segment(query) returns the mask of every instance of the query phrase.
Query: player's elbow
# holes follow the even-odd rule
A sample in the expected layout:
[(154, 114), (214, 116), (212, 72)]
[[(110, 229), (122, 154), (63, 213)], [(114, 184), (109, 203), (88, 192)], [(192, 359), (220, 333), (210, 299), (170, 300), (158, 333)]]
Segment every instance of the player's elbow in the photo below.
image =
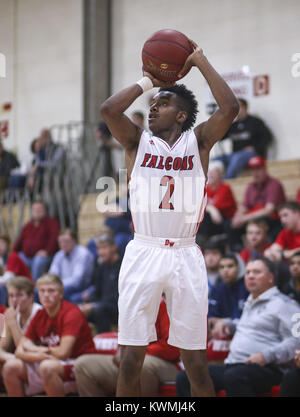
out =
[(100, 107), (100, 113), (102, 117), (104, 120), (107, 119), (114, 117), (118, 111), (117, 106), (112, 102), (111, 101), (109, 97), (108, 99), (103, 102)]
[(109, 115), (111, 112), (111, 107), (108, 102), (108, 100), (107, 100), (103, 102), (100, 107), (100, 113), (103, 118), (107, 115)]

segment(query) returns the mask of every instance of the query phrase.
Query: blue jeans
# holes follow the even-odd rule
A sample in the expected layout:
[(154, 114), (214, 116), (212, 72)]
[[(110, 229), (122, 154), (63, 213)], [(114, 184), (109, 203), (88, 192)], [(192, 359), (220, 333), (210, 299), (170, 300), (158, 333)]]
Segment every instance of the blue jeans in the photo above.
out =
[(30, 270), (34, 282), (36, 282), (39, 277), (48, 271), (52, 258), (52, 256), (37, 256), (37, 255), (31, 258), (28, 257), (21, 252), (19, 252), (19, 255), (26, 264)]
[(224, 176), (224, 180), (225, 179), (235, 178), (239, 173), (241, 171), (246, 167), (247, 167), (249, 160), (257, 154), (253, 151), (245, 151), (241, 150), (241, 151), (231, 153), (231, 154), (222, 155), (222, 156), (214, 158), (214, 160), (217, 160), (222, 161), (226, 168), (226, 171)]

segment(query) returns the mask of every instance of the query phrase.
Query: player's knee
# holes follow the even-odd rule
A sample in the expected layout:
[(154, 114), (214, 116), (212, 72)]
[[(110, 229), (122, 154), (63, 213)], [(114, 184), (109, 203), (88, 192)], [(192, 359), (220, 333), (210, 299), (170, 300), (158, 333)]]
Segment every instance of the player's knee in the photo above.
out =
[(51, 378), (60, 374), (60, 366), (61, 366), (59, 362), (51, 360), (45, 360), (43, 361), (42, 361), (39, 367), (39, 371), (40, 375), (43, 380), (47, 380)]
[(20, 377), (22, 372), (22, 367), (23, 365), (21, 360), (16, 358), (15, 359), (11, 359), (6, 362), (3, 367), (2, 374), (4, 381), (7, 380), (17, 377)]
[(138, 374), (139, 374), (143, 365), (144, 359), (144, 355), (143, 355), (139, 352), (132, 350), (127, 349), (121, 360), (120, 366), (120, 370), (125, 377), (131, 379), (129, 378), (134, 377)]

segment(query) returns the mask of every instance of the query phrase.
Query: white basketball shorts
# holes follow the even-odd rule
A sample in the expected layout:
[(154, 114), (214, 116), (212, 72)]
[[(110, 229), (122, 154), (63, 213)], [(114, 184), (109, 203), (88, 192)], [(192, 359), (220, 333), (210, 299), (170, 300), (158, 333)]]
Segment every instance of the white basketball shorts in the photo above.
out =
[(120, 271), (119, 278), (119, 328), (118, 341), (120, 345), (146, 346), (152, 341), (157, 340), (155, 324), (161, 299), (162, 293), (165, 294), (168, 313), (170, 320), (170, 326), (168, 343), (179, 348), (191, 350), (206, 350), (207, 337), (208, 289), (207, 274), (203, 255), (194, 238), (188, 238), (168, 239), (144, 236), (135, 234), (134, 239), (127, 245)]

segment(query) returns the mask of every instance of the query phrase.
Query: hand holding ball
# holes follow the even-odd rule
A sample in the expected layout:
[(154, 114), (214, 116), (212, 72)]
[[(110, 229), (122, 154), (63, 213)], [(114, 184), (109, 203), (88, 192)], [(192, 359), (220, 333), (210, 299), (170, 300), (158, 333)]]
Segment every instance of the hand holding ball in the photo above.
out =
[[(142, 53), (143, 69), (151, 74), (159, 80), (169, 82), (174, 82), (183, 77), (178, 77), (178, 74), (183, 67), (188, 57), (194, 50), (193, 46), (188, 38), (182, 33), (178, 31), (169, 29), (165, 29), (156, 32), (149, 38), (146, 41), (143, 47)], [(188, 71), (184, 74), (185, 76)]]

